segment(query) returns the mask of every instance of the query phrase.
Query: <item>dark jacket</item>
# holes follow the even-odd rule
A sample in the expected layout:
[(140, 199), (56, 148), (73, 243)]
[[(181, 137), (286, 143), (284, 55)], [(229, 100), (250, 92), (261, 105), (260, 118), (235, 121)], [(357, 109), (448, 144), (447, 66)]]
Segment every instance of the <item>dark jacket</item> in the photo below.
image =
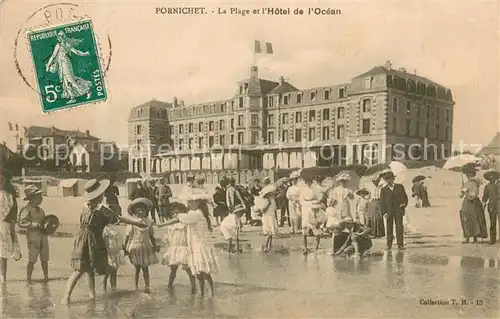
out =
[(483, 203), (487, 203), (488, 210), (492, 212), (496, 210), (497, 203), (499, 195), (499, 191), (500, 185), (496, 183), (491, 183), (491, 182), (485, 186), (483, 193), (482, 201)]
[(386, 185), (381, 189), (380, 198), (380, 205), (381, 213), (391, 215), (395, 214), (396, 212), (400, 212), (404, 214), (404, 210), (408, 204), (408, 198), (405, 190), (403, 185), (401, 184), (394, 183), (394, 187), (392, 191), (389, 186), (390, 185)]
[(132, 191), (130, 195), (130, 200), (134, 200), (138, 198), (142, 198), (147, 197), (147, 193), (145, 188), (141, 187), (138, 187)]

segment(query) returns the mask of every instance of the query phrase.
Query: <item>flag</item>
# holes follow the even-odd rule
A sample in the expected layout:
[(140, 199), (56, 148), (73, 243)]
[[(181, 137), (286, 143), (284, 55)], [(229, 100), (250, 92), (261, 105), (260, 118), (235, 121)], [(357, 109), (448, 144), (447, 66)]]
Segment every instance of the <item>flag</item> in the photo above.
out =
[(13, 131), (13, 127), (11, 122), (8, 122), (8, 126), (10, 131)]
[(273, 50), (272, 43), (268, 42), (266, 42), (264, 47), (261, 46), (261, 42), (257, 40), (255, 40), (255, 48), (254, 52), (256, 53), (260, 53), (273, 54)]

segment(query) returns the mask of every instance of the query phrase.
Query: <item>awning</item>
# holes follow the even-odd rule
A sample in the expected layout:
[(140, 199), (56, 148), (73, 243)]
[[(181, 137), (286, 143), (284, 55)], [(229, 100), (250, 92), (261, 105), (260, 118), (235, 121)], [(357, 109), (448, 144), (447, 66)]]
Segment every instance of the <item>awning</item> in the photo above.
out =
[(74, 186), (78, 181), (78, 179), (67, 179), (60, 181), (59, 186), (63, 188), (70, 188)]

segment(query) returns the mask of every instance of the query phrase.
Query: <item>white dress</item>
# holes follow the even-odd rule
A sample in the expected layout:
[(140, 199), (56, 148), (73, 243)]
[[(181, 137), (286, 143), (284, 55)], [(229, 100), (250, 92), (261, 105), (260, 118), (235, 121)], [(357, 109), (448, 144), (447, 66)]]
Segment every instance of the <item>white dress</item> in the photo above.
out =
[(189, 252), (188, 264), (193, 274), (199, 274), (202, 272), (209, 274), (214, 273), (218, 271), (218, 262), (212, 246), (209, 242), (210, 234), (206, 220), (201, 210), (197, 209), (198, 210), (191, 210), (186, 214), (179, 214), (180, 223), (187, 225), (187, 240)]
[(300, 194), (301, 216), (301, 225), (303, 229), (308, 227), (308, 223), (309, 217), (312, 212), (312, 203), (316, 198), (314, 192), (311, 188), (306, 185), (304, 185), (304, 186), (300, 188)]
[(237, 214), (229, 214), (229, 215), (225, 217), (221, 223), (220, 228), (220, 229), (226, 240), (232, 239), (236, 237), (236, 233), (238, 225), (238, 219), (236, 215)]
[(300, 204), (300, 189), (297, 185), (293, 185), (289, 187), (287, 191), (286, 196), (289, 201), (289, 211), (290, 215), (292, 218), (296, 218), (301, 217)]
[(162, 262), (163, 265), (174, 266), (181, 266), (185, 268), (189, 267), (189, 251), (187, 239), (187, 225), (179, 223), (177, 224), (167, 226), (166, 232), (164, 236), (164, 241), (168, 246), (167, 250), (163, 257)]
[(266, 199), (261, 197), (256, 205), (258, 211), (262, 212), (262, 230), (263, 234), (268, 235), (276, 235), (278, 232), (278, 224), (276, 218), (276, 214), (275, 214), (277, 207), (275, 198)]
[(329, 202), (334, 202), (335, 200), (336, 204), (332, 206), (340, 212), (340, 217), (343, 218), (348, 217), (352, 217), (351, 210), (351, 202), (348, 196), (354, 196), (351, 190), (342, 186), (338, 186), (329, 191), (328, 198)]
[(117, 226), (112, 224), (107, 224), (103, 231), (103, 238), (105, 241), (108, 257), (108, 263), (112, 268), (117, 269), (122, 265), (125, 264), (125, 259), (123, 254), (122, 256), (122, 247), (123, 239), (119, 231)]
[(15, 259), (19, 259), (16, 257), (20, 257), (20, 248), (18, 239), (17, 234), (13, 234), (17, 241), (13, 242), (12, 238), (11, 229), (11, 224), (4, 221), (14, 204), (13, 200), (12, 195), (5, 191), (0, 190), (0, 258)]

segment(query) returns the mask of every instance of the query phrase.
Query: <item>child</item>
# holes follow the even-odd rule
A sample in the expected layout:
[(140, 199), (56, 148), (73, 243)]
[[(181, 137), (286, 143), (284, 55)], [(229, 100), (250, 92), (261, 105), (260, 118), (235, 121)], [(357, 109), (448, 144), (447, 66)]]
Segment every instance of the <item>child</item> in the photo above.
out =
[(34, 185), (30, 185), (25, 188), (25, 199), (29, 203), (21, 209), (18, 221), (19, 227), (27, 229), (27, 233), (28, 253), (29, 257), (27, 265), (27, 283), (32, 284), (32, 275), (35, 264), (39, 257), (44, 277), (44, 283), (48, 283), (48, 272), (49, 250), (48, 236), (43, 232), (43, 225), (45, 217), (45, 214), (40, 205), (43, 199), (41, 190)]
[(368, 204), (370, 200), (370, 195), (369, 191), (363, 188), (361, 189), (360, 189), (355, 192), (358, 196), (356, 200), (356, 210), (355, 221), (363, 225), (367, 225), (368, 221), (367, 213), (368, 209)]
[(344, 252), (347, 254), (352, 254), (354, 251), (354, 257), (359, 258), (368, 250), (372, 247), (372, 241), (367, 237), (370, 232), (370, 228), (363, 226), (358, 223), (354, 222), (351, 217), (345, 217), (342, 221), (340, 228), (348, 234), (344, 237), (345, 239), (344, 243), (339, 249), (335, 251), (335, 246), (333, 255), (338, 255)]
[[(195, 279), (189, 267), (189, 250), (187, 240), (187, 233), (185, 224), (178, 223), (167, 227), (167, 231), (164, 237), (164, 240), (169, 246), (163, 257), (162, 264), (170, 266), (170, 274), (168, 284), (168, 289), (173, 289), (173, 283), (176, 277), (178, 267), (180, 266), (185, 270), (189, 277), (191, 285), (191, 293), (196, 294), (196, 284)], [(170, 205), (169, 210), (174, 218), (181, 214), (186, 214), (188, 210), (186, 206), (180, 203), (175, 202)], [(162, 223), (158, 227), (164, 226)]]
[[(124, 246), (129, 257), (130, 261), (135, 268), (135, 289), (138, 290), (138, 283), (141, 270), (142, 270), (145, 284), (145, 293), (150, 293), (150, 287), (149, 266), (158, 263), (158, 259), (156, 255), (157, 250), (155, 242), (153, 227), (140, 228), (136, 226), (129, 225), (127, 228)], [(145, 223), (149, 213), (153, 208), (153, 202), (146, 198), (138, 198), (131, 202), (128, 208), (129, 215), (135, 216)]]
[(104, 275), (103, 282), (103, 290), (106, 291), (107, 287), (108, 277), (111, 286), (111, 290), (114, 291), (116, 290), (117, 276), (117, 272), (120, 266), (125, 263), (124, 258), (121, 252), (123, 248), (122, 244), (123, 242), (117, 226), (108, 224), (105, 227), (103, 231), (103, 238), (105, 241), (108, 257), (108, 265), (109, 263), (108, 272)]
[(226, 240), (228, 240), (228, 249), (229, 253), (235, 252), (233, 250), (232, 242), (233, 238), (237, 238), (237, 252), (239, 252), (238, 232), (240, 224), (240, 220), (246, 210), (243, 205), (236, 205), (232, 213), (225, 217), (221, 223), (220, 229)]
[(326, 208), (324, 205), (317, 200), (313, 200), (310, 205), (310, 211), (306, 223), (306, 225), (303, 230), (304, 242), (304, 255), (308, 253), (307, 242), (307, 237), (310, 231), (316, 238), (316, 244), (315, 251), (319, 250), (319, 246), (322, 232), (321, 226), (326, 220), (326, 215), (324, 212)]
[(262, 231), (266, 238), (265, 246), (263, 251), (267, 253), (271, 250), (272, 246), (272, 242), (273, 236), (277, 234), (278, 230), (278, 226), (276, 216), (276, 212), (277, 206), (275, 197), (276, 187), (271, 184), (266, 186), (261, 190), (260, 195), (257, 199), (255, 205), (255, 212), (262, 214)]
[(103, 195), (105, 191), (110, 184), (110, 180), (101, 180), (93, 179), (84, 184), (86, 204), (80, 216), (80, 228), (75, 237), (74, 242), (71, 263), (74, 272), (68, 280), (65, 294), (62, 300), (62, 304), (68, 304), (72, 293), (76, 284), (83, 274), (87, 274), (90, 295), (90, 299), (95, 299), (95, 274), (102, 275), (107, 274), (109, 267), (106, 246), (102, 236), (105, 225), (112, 224), (124, 223), (141, 227), (148, 227), (149, 225), (133, 218), (117, 215), (110, 209), (102, 205)]
[(207, 224), (206, 218), (200, 208), (200, 204), (210, 200), (210, 195), (203, 191), (198, 189), (189, 189), (180, 197), (187, 202), (189, 210), (187, 214), (180, 214), (176, 217), (168, 221), (164, 225), (170, 225), (179, 223), (186, 224), (188, 244), (190, 254), (189, 259), (189, 266), (193, 274), (195, 274), (198, 280), (200, 294), (204, 296), (204, 284), (205, 280), (208, 282), (210, 295), (213, 296), (214, 291), (213, 280), (211, 274), (218, 271), (218, 262), (213, 250), (208, 241), (210, 234)]

